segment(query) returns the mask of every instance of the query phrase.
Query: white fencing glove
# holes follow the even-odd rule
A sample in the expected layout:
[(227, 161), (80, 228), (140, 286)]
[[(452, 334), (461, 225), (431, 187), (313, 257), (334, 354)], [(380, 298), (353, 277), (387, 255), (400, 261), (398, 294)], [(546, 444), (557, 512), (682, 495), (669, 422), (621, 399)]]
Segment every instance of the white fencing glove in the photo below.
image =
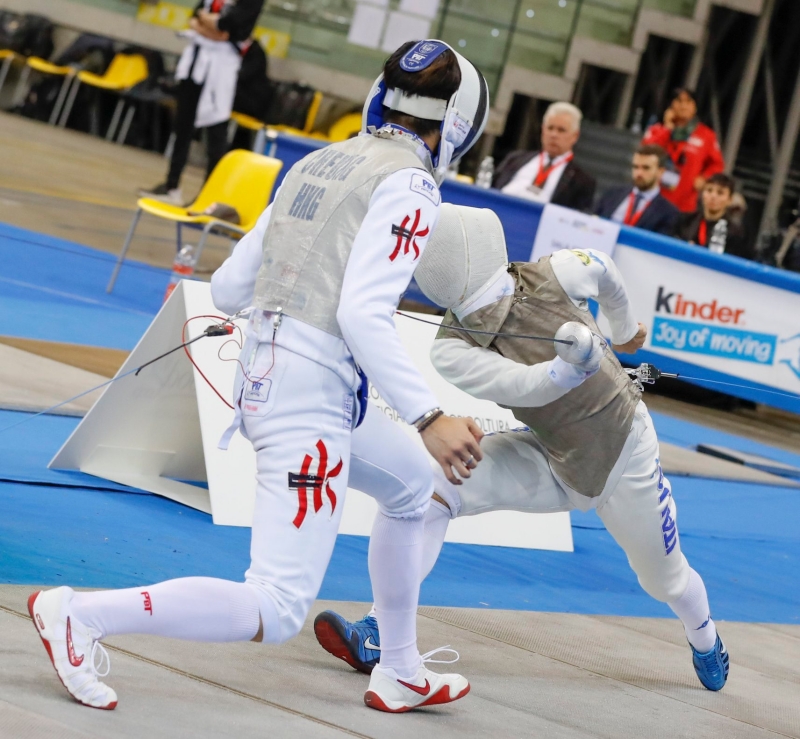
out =
[(599, 369), (601, 361), (605, 353), (607, 346), (606, 340), (594, 333), (592, 335), (592, 348), (591, 352), (587, 358), (574, 366), (593, 375)]
[(600, 364), (605, 352), (606, 343), (600, 336), (592, 335), (592, 350), (589, 356), (583, 362), (576, 364), (570, 364), (557, 355), (549, 364), (548, 375), (554, 384), (563, 389), (572, 389), (578, 386), (598, 371)]
[(553, 383), (558, 387), (564, 389), (573, 389), (581, 384), (594, 373), (583, 370), (577, 366), (566, 362), (558, 356), (549, 362), (548, 371), (548, 375)]

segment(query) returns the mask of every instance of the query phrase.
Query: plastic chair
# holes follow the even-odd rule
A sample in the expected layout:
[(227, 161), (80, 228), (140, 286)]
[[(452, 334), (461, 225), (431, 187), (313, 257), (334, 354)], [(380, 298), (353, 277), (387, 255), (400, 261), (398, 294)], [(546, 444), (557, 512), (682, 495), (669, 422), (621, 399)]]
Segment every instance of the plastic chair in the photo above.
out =
[[(144, 56), (137, 54), (116, 54), (104, 75), (99, 75), (86, 71), (77, 72), (77, 81), (70, 91), (64, 112), (59, 123), (61, 127), (65, 126), (70, 114), (81, 83), (103, 90), (118, 92), (127, 91), (148, 77), (148, 65)], [(120, 120), (125, 102), (120, 96), (106, 135), (106, 140), (113, 140), (115, 132)]]
[(328, 132), (328, 139), (333, 143), (347, 140), (361, 131), (362, 121), (362, 112), (357, 112), (344, 115), (332, 125)]
[[(145, 212), (175, 222), (178, 251), (181, 247), (181, 225), (186, 224), (203, 230), (196, 250), (195, 263), (199, 260), (209, 234), (214, 233), (225, 235), (232, 239), (242, 236), (251, 230), (267, 206), (278, 175), (284, 164), (279, 160), (244, 150), (234, 150), (223, 157), (211, 173), (194, 202), (187, 207), (179, 207), (150, 198), (140, 198), (137, 203), (137, 210), (132, 221), (124, 244), (107, 287), (107, 293), (112, 292), (141, 216)], [(240, 224), (236, 225), (207, 215), (190, 215), (190, 211), (200, 213), (214, 203), (222, 203), (235, 207), (240, 217)]]
[(323, 93), (319, 91), (315, 91), (311, 102), (307, 110), (303, 128), (299, 129), (294, 127), (282, 124), (274, 125), (270, 125), (269, 128), (289, 134), (309, 137), (326, 139), (327, 137), (321, 134), (313, 134), (312, 132), (321, 104), (323, 97)]
[(27, 59), (26, 66), (19, 79), (15, 96), (16, 102), (20, 101), (23, 95), (22, 91), (27, 83), (31, 71), (35, 71), (41, 74), (62, 77), (63, 81), (57, 98), (48, 121), (49, 125), (56, 125), (71, 86), (76, 78), (77, 69), (64, 65), (57, 65), (39, 57), (32, 56)]

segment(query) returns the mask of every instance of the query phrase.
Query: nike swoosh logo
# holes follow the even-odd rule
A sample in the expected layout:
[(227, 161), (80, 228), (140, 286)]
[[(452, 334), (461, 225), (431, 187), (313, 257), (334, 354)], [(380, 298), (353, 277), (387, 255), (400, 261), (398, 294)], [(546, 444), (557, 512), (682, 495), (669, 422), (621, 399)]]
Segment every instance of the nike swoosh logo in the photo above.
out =
[(397, 682), (422, 696), (427, 696), (430, 692), (430, 682), (426, 679), (424, 687), (418, 686), (399, 680)]
[(78, 657), (75, 653), (75, 651), (72, 637), (70, 617), (67, 617), (66, 639), (67, 641), (68, 656), (70, 664), (75, 667), (79, 667), (83, 663), (85, 655)]
[(365, 648), (373, 650), (380, 651), (380, 646), (372, 642), (371, 636), (368, 636), (364, 643)]

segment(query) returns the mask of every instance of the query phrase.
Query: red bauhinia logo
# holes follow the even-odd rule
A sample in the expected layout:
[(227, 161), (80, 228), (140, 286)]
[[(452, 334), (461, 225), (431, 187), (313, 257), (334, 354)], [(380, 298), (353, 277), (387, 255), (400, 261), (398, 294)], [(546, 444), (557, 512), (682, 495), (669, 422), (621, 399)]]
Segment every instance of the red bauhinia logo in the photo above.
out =
[(78, 656), (76, 655), (73, 642), (70, 616), (67, 617), (66, 633), (66, 637), (68, 654), (68, 658), (71, 665), (78, 668), (83, 663), (85, 655)]
[(144, 610), (150, 613), (151, 617), (153, 614), (152, 603), (150, 594), (146, 591), (140, 591), (144, 599)]
[(427, 236), (430, 228), (426, 226), (423, 230), (418, 231), (419, 224), (421, 216), (421, 210), (417, 209), (414, 216), (413, 224), (409, 229), (408, 225), (411, 220), (412, 216), (405, 216), (400, 225), (392, 225), (392, 235), (397, 235), (397, 240), (393, 253), (389, 256), (390, 261), (394, 261), (400, 254), (409, 254), (411, 247), (414, 251), (414, 256), (412, 261), (416, 260), (420, 254), (420, 249), (416, 242), (416, 238), (421, 238)]
[(319, 440), (315, 446), (319, 455), (319, 461), (316, 474), (310, 474), (310, 468), (315, 459), (310, 455), (306, 454), (299, 474), (288, 472), (288, 487), (298, 491), (298, 513), (292, 523), (299, 529), (304, 522), (308, 508), (308, 487), (314, 490), (313, 498), (314, 512), (318, 513), (323, 505), (322, 495), (324, 491), (331, 503), (331, 514), (336, 510), (337, 498), (330, 485), (330, 480), (339, 476), (343, 466), (341, 458), (331, 471), (327, 472), (328, 452), (323, 440)]

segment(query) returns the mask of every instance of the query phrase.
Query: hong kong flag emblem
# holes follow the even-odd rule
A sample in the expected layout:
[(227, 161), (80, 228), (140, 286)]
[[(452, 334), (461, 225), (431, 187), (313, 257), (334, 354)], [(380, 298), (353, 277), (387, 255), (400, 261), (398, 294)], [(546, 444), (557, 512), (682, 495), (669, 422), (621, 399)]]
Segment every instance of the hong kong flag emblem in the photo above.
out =
[(409, 226), (412, 220), (412, 216), (405, 216), (402, 222), (399, 226), (395, 224), (392, 225), (392, 234), (398, 237), (393, 251), (389, 258), (393, 262), (400, 254), (407, 255), (413, 247), (414, 255), (412, 261), (416, 260), (420, 254), (420, 249), (415, 239), (422, 238), (429, 234), (429, 228), (427, 225), (423, 230), (418, 230), (421, 217), (421, 210), (417, 209), (413, 218), (413, 225)]
[(323, 505), (323, 492), (331, 502), (331, 515), (335, 510), (337, 503), (337, 497), (330, 485), (330, 480), (339, 476), (343, 467), (342, 459), (328, 472), (328, 451), (323, 441), (319, 440), (315, 446), (319, 457), (316, 474), (310, 472), (314, 459), (310, 454), (305, 455), (299, 474), (288, 472), (288, 487), (298, 491), (298, 511), (293, 523), (298, 529), (302, 526), (308, 511), (308, 489), (313, 490), (313, 502), (314, 512), (318, 513)]

